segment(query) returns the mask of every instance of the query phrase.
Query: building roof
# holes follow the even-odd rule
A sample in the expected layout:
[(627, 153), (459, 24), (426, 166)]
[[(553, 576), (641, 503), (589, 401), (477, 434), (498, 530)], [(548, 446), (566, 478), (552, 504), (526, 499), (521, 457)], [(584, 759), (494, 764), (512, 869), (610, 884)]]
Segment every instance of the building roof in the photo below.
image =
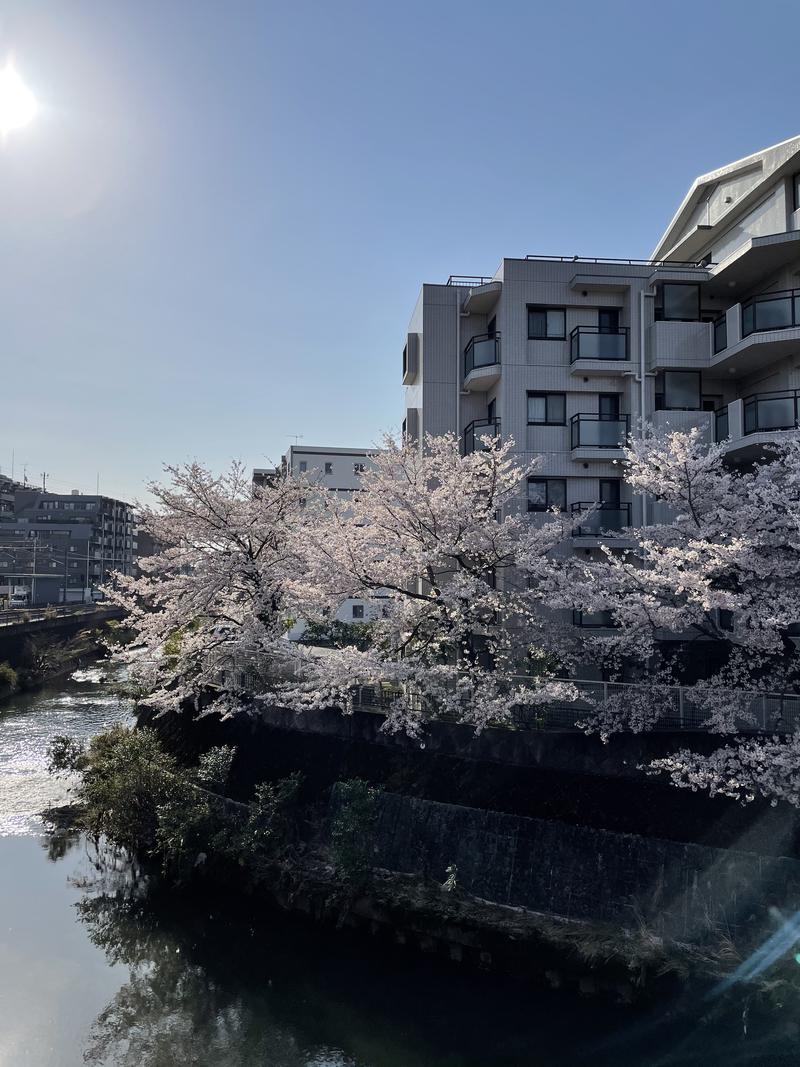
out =
[[(653, 251), (651, 259), (682, 258), (681, 246), (696, 231), (716, 229), (718, 224), (724, 220), (728, 222), (746, 207), (758, 200), (766, 184), (774, 182), (776, 178), (800, 168), (800, 134), (773, 145), (699, 176), (695, 179)], [(712, 193), (715, 187), (726, 179), (733, 179), (749, 175), (753, 176), (740, 196), (732, 197), (730, 206), (717, 221), (713, 227), (701, 224), (691, 225), (693, 216), (697, 209)]]

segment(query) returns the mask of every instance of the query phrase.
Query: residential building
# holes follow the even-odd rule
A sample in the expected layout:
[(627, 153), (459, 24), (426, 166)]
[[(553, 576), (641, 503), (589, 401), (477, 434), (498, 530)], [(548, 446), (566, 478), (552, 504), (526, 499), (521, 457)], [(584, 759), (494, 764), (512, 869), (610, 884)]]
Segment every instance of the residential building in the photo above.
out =
[[(359, 490), (361, 475), (372, 466), (374, 456), (378, 453), (378, 449), (359, 449), (293, 445), (283, 457), (279, 468), (254, 468), (252, 479), (255, 487), (266, 484), (280, 473), (306, 477), (314, 484), (346, 498)], [(348, 599), (340, 605), (334, 617), (337, 621), (345, 623), (361, 623), (375, 617), (380, 607), (374, 600)], [(289, 633), (290, 638), (296, 640), (305, 631), (306, 625), (301, 619)]]
[[(696, 178), (648, 261), (538, 255), (504, 259), (492, 277), (450, 277), (446, 283), (423, 285), (402, 349), (406, 436), (421, 443), (425, 434), (458, 433), (465, 453), (481, 447), (484, 435), (512, 438), (521, 463), (541, 455), (542, 465), (522, 489), (520, 507), (534, 513), (552, 507), (577, 514), (588, 504), (600, 505), (587, 522), (574, 527), (574, 548), (595, 552), (600, 533), (653, 519), (652, 501), (633, 498), (621, 475), (622, 444), (629, 432), (637, 433), (642, 419), (660, 428), (700, 426), (706, 440), (722, 440), (732, 463), (751, 462), (767, 444), (797, 425), (800, 390), (800, 137), (793, 138)], [(580, 625), (602, 626), (606, 620), (582, 618)]]
[(127, 503), (99, 495), (87, 496), (75, 491), (70, 494), (55, 494), (28, 487), (15, 490), (13, 519), (3, 523), (0, 533), (0, 592), (24, 584), (31, 592), (31, 602), (37, 604), (89, 601), (100, 596), (100, 588), (116, 572), (128, 575), (134, 572), (137, 544), (133, 510)]

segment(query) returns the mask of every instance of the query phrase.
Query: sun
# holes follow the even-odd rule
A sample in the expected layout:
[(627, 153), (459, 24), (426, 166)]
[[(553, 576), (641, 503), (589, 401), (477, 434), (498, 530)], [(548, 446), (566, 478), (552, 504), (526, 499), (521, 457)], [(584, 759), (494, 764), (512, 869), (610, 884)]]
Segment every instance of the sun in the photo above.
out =
[(8, 62), (0, 71), (0, 134), (5, 135), (16, 129), (26, 126), (34, 117), (37, 111), (37, 101), (33, 94), (24, 83), (11, 62)]

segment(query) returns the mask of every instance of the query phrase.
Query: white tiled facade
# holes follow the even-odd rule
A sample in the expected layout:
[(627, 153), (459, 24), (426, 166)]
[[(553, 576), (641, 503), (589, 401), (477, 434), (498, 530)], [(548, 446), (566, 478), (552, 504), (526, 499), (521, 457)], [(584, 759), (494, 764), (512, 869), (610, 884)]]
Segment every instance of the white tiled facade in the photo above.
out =
[[(405, 433), (422, 445), (423, 435), (457, 431), (465, 450), (481, 446), (480, 436), (495, 432), (514, 440), (519, 457), (543, 456), (537, 482), (521, 490), (533, 511), (544, 501), (570, 509), (583, 502), (605, 502), (595, 521), (607, 529), (648, 520), (647, 505), (633, 499), (621, 480), (619, 443), (644, 420), (659, 427), (700, 425), (709, 439), (730, 437), (728, 452), (733, 463), (751, 461), (763, 443), (797, 425), (800, 400), (800, 136), (696, 179), (648, 262), (552, 257), (505, 258), (491, 278), (451, 278), (447, 284), (424, 284), (410, 322), (404, 348)], [(592, 538), (578, 535), (575, 547), (590, 547)]]

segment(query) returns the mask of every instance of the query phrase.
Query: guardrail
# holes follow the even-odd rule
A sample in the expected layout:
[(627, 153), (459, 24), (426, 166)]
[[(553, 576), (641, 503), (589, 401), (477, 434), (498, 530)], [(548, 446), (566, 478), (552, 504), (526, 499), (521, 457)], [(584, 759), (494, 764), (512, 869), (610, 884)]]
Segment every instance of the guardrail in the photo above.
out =
[[(580, 731), (579, 723), (591, 715), (593, 710), (617, 702), (623, 709), (625, 696), (644, 697), (660, 712), (651, 728), (658, 732), (708, 732), (711, 712), (703, 707), (691, 687), (650, 686), (633, 683), (618, 683), (584, 680), (570, 680), (581, 695), (577, 701), (558, 702), (548, 705), (519, 705), (513, 710), (511, 728), (530, 730), (555, 730)], [(800, 694), (753, 693), (731, 690), (722, 692), (730, 695), (732, 706), (740, 705), (735, 725), (739, 733), (792, 733), (800, 724)], [(355, 704), (361, 711), (384, 713), (399, 691), (390, 686), (376, 683), (370, 686), (362, 686), (354, 691)], [(425, 710), (432, 721), (449, 721), (448, 717), (437, 714), (435, 708), (428, 706)], [(529, 685), (534, 679), (521, 676), (514, 681)]]
[(70, 605), (39, 606), (27, 608), (22, 607), (0, 610), (0, 627), (10, 625), (41, 621), (84, 614), (91, 615), (116, 607), (111, 604), (78, 604)]
[(638, 265), (679, 269), (684, 268), (698, 268), (705, 269), (717, 264), (713, 262), (655, 260), (628, 258), (600, 257), (589, 257), (577, 255), (569, 256), (557, 255), (529, 254), (524, 257), (528, 260), (537, 260), (553, 262), (583, 262), (595, 264), (605, 264)]
[[(712, 711), (703, 703), (702, 686), (673, 686), (632, 682), (609, 682), (580, 679), (564, 679), (565, 683), (574, 686), (578, 693), (576, 701), (557, 701), (544, 705), (516, 705), (509, 723), (497, 723), (496, 727), (527, 730), (580, 731), (579, 723), (591, 717), (592, 713), (613, 707), (624, 715), (627, 702), (632, 707), (635, 700), (646, 701), (651, 730), (675, 732), (709, 732)], [(705, 692), (728, 700), (733, 728), (743, 734), (791, 733), (800, 727), (800, 693), (777, 693), (719, 689), (708, 687)], [(287, 682), (301, 680), (300, 665), (290, 657), (277, 661), (258, 655), (245, 658), (235, 657), (220, 668), (220, 685), (233, 684), (257, 694), (268, 679)], [(364, 712), (385, 714), (402, 689), (391, 683), (378, 680), (352, 688), (353, 707)], [(404, 693), (412, 706), (431, 721), (459, 722), (456, 717), (443, 714), (430, 699), (407, 689)], [(535, 686), (538, 679), (528, 676), (516, 676), (509, 680), (512, 686)]]

